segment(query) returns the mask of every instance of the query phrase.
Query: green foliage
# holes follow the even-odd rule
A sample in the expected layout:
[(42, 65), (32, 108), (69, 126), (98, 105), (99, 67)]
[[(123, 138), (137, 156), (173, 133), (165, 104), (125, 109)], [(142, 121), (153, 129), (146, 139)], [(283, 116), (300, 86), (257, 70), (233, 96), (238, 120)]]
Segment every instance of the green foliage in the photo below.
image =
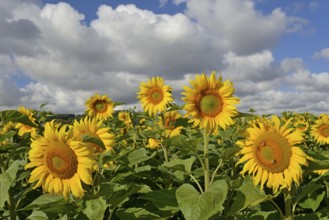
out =
[[(233, 119), (235, 124), (224, 130), (219, 128), (217, 134), (211, 134), (209, 140), (205, 139), (203, 130), (193, 127), (185, 117), (175, 121), (174, 126), (182, 126), (183, 130), (178, 136), (169, 138), (164, 135), (164, 128), (159, 125), (159, 118), (149, 116), (130, 108), (131, 124), (129, 125), (118, 119), (118, 112), (114, 112), (114, 117), (103, 122), (102, 127), (107, 127), (115, 137), (115, 143), (112, 151), (106, 151), (105, 142), (91, 134), (84, 134), (82, 142), (97, 144), (103, 151), (94, 156), (98, 166), (93, 172), (93, 185), (82, 184), (86, 194), (83, 198), (67, 197), (46, 193), (39, 187), (35, 188), (35, 184), (28, 181), (34, 169), (23, 169), (29, 160), (29, 153), (31, 149), (31, 134), (18, 135), (18, 130), (14, 127), (4, 130), (5, 125), (9, 122), (20, 123), (37, 128), (37, 135), (44, 135), (44, 124), (51, 120), (72, 126), (74, 120), (86, 116), (82, 115), (66, 120), (46, 111), (34, 111), (35, 123), (19, 111), (11, 110), (0, 112), (0, 213), (1, 219), (28, 219), (32, 220), (57, 219), (94, 219), (98, 220), (107, 219), (117, 220), (122, 219), (138, 219), (202, 220), (233, 219), (270, 220), (282, 219), (285, 214), (285, 194), (283, 190), (274, 195), (265, 185), (262, 191), (247, 174), (244, 178), (240, 175), (241, 165), (237, 165), (238, 155), (241, 148), (235, 143), (239, 140), (243, 140), (248, 123), (258, 117), (252, 113), (240, 113)], [(305, 134), (305, 141), (299, 147), (314, 159), (308, 161), (308, 166), (303, 167), (303, 179), (299, 186), (293, 184), (291, 191), (291, 205), (294, 219), (327, 219), (329, 210), (329, 174), (319, 176), (313, 172), (320, 169), (329, 169), (329, 154), (327, 147), (317, 143), (307, 130)], [(159, 146), (152, 148), (147, 144), (150, 137), (159, 141)], [(183, 110), (181, 106), (172, 104), (167, 111)], [(307, 118), (312, 122), (317, 118), (311, 115)], [(204, 154), (206, 145), (208, 152)], [(206, 178), (207, 167), (209, 174)]]

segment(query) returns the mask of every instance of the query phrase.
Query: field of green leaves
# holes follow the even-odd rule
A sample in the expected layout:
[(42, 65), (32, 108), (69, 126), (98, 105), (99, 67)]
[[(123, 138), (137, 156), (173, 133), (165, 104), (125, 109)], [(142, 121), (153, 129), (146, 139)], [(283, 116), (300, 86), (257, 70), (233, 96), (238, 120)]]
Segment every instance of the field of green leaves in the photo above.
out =
[(172, 98), (166, 95), (171, 90), (152, 80), (142, 85), (138, 96), (145, 111), (139, 111), (135, 109), (115, 110), (117, 104), (105, 96), (96, 95), (86, 102), (86, 114), (63, 118), (48, 111), (22, 108), (16, 110), (8, 110), (0, 112), (0, 219), (28, 219), (32, 220), (51, 219), (109, 219), (113, 220), (154, 219), (185, 219), (189, 220), (224, 219), (230, 220), (237, 219), (329, 219), (329, 166), (329, 118), (327, 114), (316, 115), (309, 113), (284, 112), (277, 116), (238, 112), (232, 106), (237, 104), (232, 97), (233, 92), (228, 89), (230, 85), (215, 78), (203, 76), (207, 85), (191, 82), (192, 88), (185, 88), (184, 107), (174, 103)]

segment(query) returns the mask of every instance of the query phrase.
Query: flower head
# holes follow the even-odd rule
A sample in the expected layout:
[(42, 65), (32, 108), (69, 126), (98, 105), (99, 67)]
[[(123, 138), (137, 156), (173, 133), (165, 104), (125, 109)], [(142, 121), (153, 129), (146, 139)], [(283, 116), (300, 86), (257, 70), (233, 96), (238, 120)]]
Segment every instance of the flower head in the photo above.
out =
[(314, 137), (317, 142), (321, 144), (329, 144), (329, 117), (322, 115), (322, 117), (320, 117), (316, 120), (314, 125), (311, 126), (311, 131), (310, 133), (312, 137)]
[(114, 141), (115, 138), (113, 134), (109, 132), (109, 127), (102, 127), (102, 121), (98, 121), (94, 118), (86, 117), (81, 119), (79, 120), (81, 121), (76, 120), (74, 121), (73, 128), (73, 133), (74, 139), (79, 141), (83, 141), (84, 137), (87, 136), (99, 139), (104, 145), (106, 149), (102, 149), (102, 147), (95, 143), (89, 142), (85, 142), (87, 143), (92, 147), (94, 148), (96, 154), (105, 151), (111, 150), (113, 149)]
[(190, 117), (190, 122), (192, 122), (195, 127), (198, 126), (215, 132), (219, 126), (226, 130), (226, 126), (234, 123), (232, 119), (233, 116), (237, 115), (237, 110), (235, 104), (239, 104), (239, 99), (233, 96), (234, 90), (232, 82), (227, 80), (222, 83), (222, 77), (216, 78), (215, 72), (211, 72), (213, 73), (208, 77), (204, 74), (196, 75), (195, 80), (190, 81), (192, 87), (183, 86), (185, 92), (181, 93), (186, 97), (181, 98), (185, 103), (184, 109), (187, 110), (186, 117)]
[(282, 126), (280, 120), (277, 116), (272, 116), (271, 120), (259, 120), (247, 129), (245, 140), (236, 142), (241, 148), (239, 153), (240, 157), (238, 164), (244, 163), (241, 174), (247, 173), (252, 176), (255, 185), (260, 184), (261, 190), (265, 184), (268, 188), (272, 188), (274, 193), (281, 189), (286, 188), (290, 191), (293, 181), (298, 186), (302, 176), (302, 170), (301, 165), (308, 165), (307, 161), (308, 157), (297, 145), (302, 142), (303, 138), (302, 131), (291, 128), (290, 119)]
[(152, 77), (152, 78), (147, 81), (148, 82), (143, 82), (141, 83), (139, 88), (140, 88), (139, 92), (137, 93), (137, 97), (140, 101), (145, 112), (147, 112), (150, 116), (154, 116), (155, 115), (159, 112), (161, 112), (165, 111), (169, 103), (173, 101), (173, 99), (171, 91), (172, 90), (170, 86), (166, 85), (164, 85), (164, 81), (163, 78), (159, 77)]
[(182, 117), (180, 113), (177, 111), (170, 111), (164, 113), (163, 120), (161, 116), (160, 119), (159, 123), (160, 127), (164, 129), (164, 136), (168, 138), (174, 137), (179, 135), (182, 132), (180, 131), (184, 128), (181, 126), (175, 126), (175, 124), (176, 120)]
[(93, 158), (93, 151), (85, 144), (79, 141), (74, 141), (68, 130), (68, 126), (57, 127), (53, 121), (45, 123), (45, 127), (44, 136), (38, 136), (34, 139), (32, 139), (31, 148), (29, 152), (29, 158), (30, 162), (25, 166), (25, 169), (34, 168), (31, 174), (29, 181), (30, 183), (37, 182), (34, 188), (42, 186), (43, 190), (46, 192), (57, 194), (62, 194), (66, 199), (71, 191), (75, 197), (80, 198), (84, 196), (84, 190), (81, 182), (92, 185), (92, 167), (94, 166), (95, 162)]
[(114, 112), (114, 104), (111, 99), (107, 97), (107, 95), (100, 96), (99, 94), (95, 94), (95, 95), (91, 97), (87, 100), (85, 104), (87, 108), (88, 115), (92, 117), (94, 117), (98, 120), (105, 120), (111, 117), (113, 117), (112, 116)]

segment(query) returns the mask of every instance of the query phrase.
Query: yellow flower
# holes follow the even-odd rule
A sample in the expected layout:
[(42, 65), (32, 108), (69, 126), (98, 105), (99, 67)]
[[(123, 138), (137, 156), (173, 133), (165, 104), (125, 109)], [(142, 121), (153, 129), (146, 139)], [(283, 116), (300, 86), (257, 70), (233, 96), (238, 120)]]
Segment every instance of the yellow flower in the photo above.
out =
[(158, 140), (154, 138), (149, 138), (148, 141), (148, 145), (146, 145), (146, 147), (152, 149), (156, 149), (161, 147), (161, 142)]
[(323, 114), (320, 114), (318, 118), (323, 119), (329, 119), (329, 115), (325, 113), (321, 113)]
[(127, 125), (131, 124), (132, 120), (131, 122), (131, 118), (130, 115), (128, 111), (121, 111), (120, 113), (119, 111), (118, 118), (119, 120), (123, 122)]
[(329, 169), (324, 169), (320, 170), (316, 170), (313, 172), (319, 175), (323, 175), (328, 173)]
[[(80, 121), (75, 120), (73, 126), (73, 133), (75, 140), (82, 141), (86, 135), (95, 138), (96, 138), (103, 142), (106, 151), (111, 150), (113, 149), (114, 141), (115, 138), (113, 134), (109, 132), (109, 127), (102, 127), (102, 121), (96, 121), (96, 119), (94, 118), (87, 117), (80, 119)], [(94, 148), (96, 153), (99, 153), (105, 151), (101, 147), (95, 143), (87, 142), (90, 146)]]
[(238, 164), (244, 163), (241, 175), (247, 173), (252, 176), (255, 185), (260, 184), (261, 190), (266, 183), (267, 188), (272, 188), (274, 193), (277, 193), (279, 189), (287, 188), (289, 191), (294, 181), (298, 186), (302, 176), (302, 170), (301, 165), (308, 165), (307, 159), (310, 158), (296, 145), (303, 141), (302, 131), (290, 128), (290, 119), (283, 126), (277, 116), (272, 116), (271, 120), (258, 121), (246, 130), (247, 135), (244, 141), (238, 141), (237, 143), (241, 148), (239, 154), (241, 157), (238, 162)]
[(143, 82), (140, 84), (139, 91), (137, 94), (137, 97), (140, 101), (145, 112), (146, 112), (151, 116), (155, 116), (158, 112), (162, 112), (166, 110), (168, 104), (173, 101), (173, 99), (171, 91), (172, 90), (170, 86), (166, 85), (164, 85), (164, 81), (163, 78), (159, 77), (152, 77), (152, 79), (148, 79), (148, 81), (147, 82)]
[(232, 117), (237, 115), (237, 111), (234, 105), (239, 103), (239, 99), (233, 96), (234, 90), (232, 82), (227, 80), (222, 83), (222, 77), (216, 78), (215, 72), (212, 72), (209, 78), (204, 74), (200, 75), (196, 75), (195, 80), (190, 81), (192, 87), (183, 86), (185, 92), (181, 93), (186, 96), (181, 99), (185, 102), (184, 108), (187, 112), (185, 117), (191, 117), (189, 121), (193, 123), (193, 126), (207, 129), (207, 130), (216, 132), (219, 125), (225, 130), (227, 125), (234, 124)]
[(311, 126), (311, 133), (310, 131), (311, 136), (315, 138), (316, 141), (321, 144), (329, 144), (329, 117), (323, 116), (321, 117), (320, 117), (316, 120), (314, 125)]
[(170, 111), (164, 113), (164, 117), (163, 120), (160, 116), (160, 120), (159, 123), (160, 127), (165, 129), (164, 132), (164, 136), (168, 138), (174, 137), (179, 135), (180, 134), (183, 127), (181, 126), (176, 127), (175, 124), (176, 120), (182, 117), (178, 111)]
[(105, 120), (111, 117), (113, 117), (112, 116), (114, 112), (114, 102), (106, 95), (100, 96), (99, 94), (95, 94), (95, 95), (89, 98), (85, 103), (87, 110), (89, 116), (94, 117), (98, 120)]
[[(26, 133), (31, 133), (31, 135), (34, 135), (36, 132), (37, 131), (35, 127), (32, 127), (28, 125), (20, 123), (17, 123), (15, 127), (17, 130), (18, 128), (18, 134), (19, 136), (23, 136)], [(21, 106), (18, 109), (18, 111), (24, 114), (28, 117), (31, 122), (35, 123), (35, 118), (33, 116), (32, 110), (30, 109), (26, 109), (25, 107)]]
[(84, 190), (81, 182), (91, 185), (93, 183), (91, 170), (95, 163), (93, 156), (92, 158), (93, 153), (87, 145), (79, 141), (74, 141), (67, 130), (69, 126), (63, 126), (59, 128), (52, 121), (46, 123), (45, 126), (44, 136), (39, 136), (32, 140), (31, 149), (29, 152), (29, 158), (30, 162), (25, 166), (25, 169), (34, 168), (29, 179), (29, 183), (37, 182), (34, 188), (42, 186), (44, 192), (47, 192), (57, 194), (61, 194), (67, 199), (70, 192), (76, 197), (80, 198), (84, 196)]

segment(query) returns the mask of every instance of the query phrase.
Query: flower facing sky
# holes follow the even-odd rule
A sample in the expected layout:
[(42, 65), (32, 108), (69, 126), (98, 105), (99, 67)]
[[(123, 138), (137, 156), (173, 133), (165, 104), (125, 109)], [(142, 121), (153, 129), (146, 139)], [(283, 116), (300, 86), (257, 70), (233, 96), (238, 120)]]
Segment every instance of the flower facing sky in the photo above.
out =
[(53, 121), (45, 123), (45, 127), (44, 136), (38, 136), (34, 139), (32, 139), (31, 148), (29, 152), (29, 158), (30, 162), (25, 166), (25, 169), (33, 168), (29, 181), (30, 184), (36, 182), (34, 189), (41, 186), (46, 193), (61, 194), (66, 198), (68, 198), (70, 192), (76, 197), (80, 198), (84, 196), (84, 190), (82, 184), (82, 182), (89, 185), (93, 185), (92, 174), (92, 167), (94, 166), (95, 162), (93, 158), (93, 152), (89, 146), (80, 141), (74, 141), (72, 138), (72, 132), (67, 131), (68, 126), (59, 127)]
[(293, 183), (299, 185), (302, 175), (302, 165), (308, 165), (307, 159), (308, 157), (297, 145), (303, 141), (303, 136), (300, 130), (291, 128), (290, 119), (282, 125), (280, 119), (276, 116), (272, 116), (271, 120), (259, 120), (254, 122), (246, 131), (246, 139), (236, 142), (241, 148), (239, 153), (240, 157), (238, 164), (243, 164), (242, 174), (248, 173), (252, 178), (255, 185), (260, 185), (261, 189), (265, 186), (272, 189), (274, 194), (275, 193), (284, 188), (291, 189)]
[(223, 82), (222, 77), (216, 78), (215, 72), (212, 72), (209, 78), (204, 74), (199, 75), (199, 74), (196, 75), (195, 80), (190, 80), (191, 87), (185, 86), (182, 88), (185, 90), (182, 94), (185, 96), (182, 99), (185, 103), (184, 109), (186, 110), (186, 117), (190, 117), (190, 122), (192, 122), (195, 127), (199, 126), (208, 130), (216, 131), (219, 126), (225, 129), (229, 125), (234, 123), (232, 119), (233, 116), (237, 115), (237, 110), (235, 104), (239, 104), (239, 98), (233, 96), (235, 90), (233, 86), (233, 83), (227, 80)]
[(87, 111), (89, 116), (94, 117), (98, 120), (105, 120), (111, 117), (113, 117), (112, 116), (114, 112), (114, 102), (106, 95), (100, 96), (102, 95), (96, 94), (95, 95), (89, 98), (85, 103), (86, 107), (87, 107), (86, 111)]
[(147, 82), (141, 82), (138, 93), (137, 92), (137, 97), (140, 101), (145, 112), (146, 112), (151, 116), (155, 116), (157, 113), (165, 111), (169, 103), (173, 101), (172, 92), (171, 94), (172, 88), (169, 86), (164, 84), (164, 82), (163, 78), (159, 77), (152, 77), (150, 80), (149, 78)]

